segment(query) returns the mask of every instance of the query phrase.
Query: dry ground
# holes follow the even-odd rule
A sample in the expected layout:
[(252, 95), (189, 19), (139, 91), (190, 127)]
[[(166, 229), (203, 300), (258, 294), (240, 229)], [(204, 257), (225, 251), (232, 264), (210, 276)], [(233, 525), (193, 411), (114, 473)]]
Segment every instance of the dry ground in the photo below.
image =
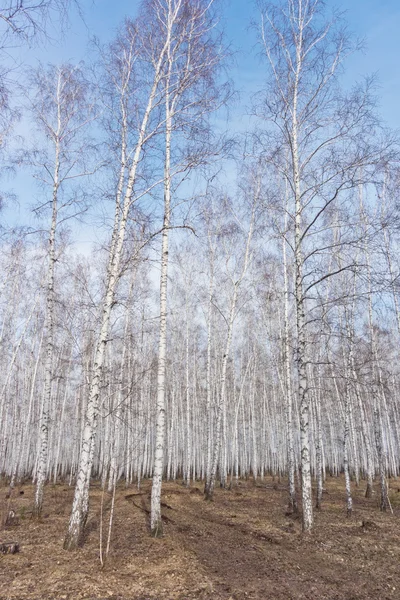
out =
[[(68, 553), (61, 549), (74, 491), (66, 485), (47, 486), (43, 518), (39, 523), (29, 518), (34, 494), (31, 484), (16, 488), (10, 501), (5, 499), (7, 488), (0, 486), (0, 499), (3, 511), (13, 509), (17, 517), (15, 523), (0, 531), (0, 541), (19, 541), (20, 554), (0, 555), (0, 599), (115, 600), (169, 600), (214, 599), (311, 600), (400, 599), (400, 482), (392, 481), (390, 493), (394, 514), (381, 514), (377, 507), (377, 497), (365, 500), (361, 489), (355, 491), (354, 515), (350, 520), (345, 517), (343, 480), (327, 478), (323, 511), (317, 514), (313, 535), (302, 535), (299, 521), (285, 515), (286, 496), (285, 483), (266, 478), (261, 482), (243, 482), (231, 491), (217, 489), (214, 503), (208, 503), (203, 500), (201, 483), (197, 483), (189, 490), (178, 483), (164, 483), (163, 490), (164, 538), (152, 539), (148, 533), (149, 481), (139, 490), (120, 486), (117, 490), (111, 552), (103, 570), (99, 560), (99, 531), (101, 490), (98, 484), (92, 487), (90, 516), (85, 546), (76, 552)], [(106, 494), (104, 517), (105, 529), (110, 500)]]

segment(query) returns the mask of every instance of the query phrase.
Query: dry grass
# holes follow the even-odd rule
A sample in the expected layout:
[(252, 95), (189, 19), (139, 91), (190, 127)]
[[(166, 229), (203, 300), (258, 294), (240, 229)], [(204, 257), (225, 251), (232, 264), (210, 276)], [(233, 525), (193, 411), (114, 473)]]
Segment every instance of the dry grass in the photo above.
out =
[[(216, 489), (215, 503), (205, 503), (199, 482), (189, 490), (176, 483), (164, 483), (163, 490), (164, 538), (153, 540), (148, 534), (148, 515), (150, 482), (145, 482), (139, 494), (135, 487), (127, 489), (121, 485), (117, 490), (111, 553), (103, 570), (99, 560), (99, 526), (101, 491), (98, 483), (92, 487), (90, 516), (84, 548), (74, 553), (63, 552), (62, 545), (74, 491), (66, 485), (47, 486), (43, 518), (39, 523), (31, 519), (33, 489), (30, 484), (16, 489), (11, 499), (6, 499), (7, 488), (0, 488), (3, 510), (14, 510), (18, 519), (0, 532), (0, 540), (20, 542), (20, 554), (0, 556), (0, 599), (55, 599), (172, 600), (209, 599), (316, 600), (389, 599), (400, 598), (400, 539), (399, 535), (400, 483), (392, 481), (390, 495), (394, 514), (381, 514), (377, 506), (377, 498), (364, 499), (362, 489), (354, 490), (354, 515), (350, 520), (345, 517), (344, 484), (341, 479), (327, 479), (323, 511), (317, 514), (313, 535), (302, 535), (300, 520), (285, 516), (286, 497), (285, 482), (274, 486), (271, 478), (266, 478), (263, 483), (243, 482), (231, 491)], [(106, 495), (105, 516), (107, 520), (110, 500)]]

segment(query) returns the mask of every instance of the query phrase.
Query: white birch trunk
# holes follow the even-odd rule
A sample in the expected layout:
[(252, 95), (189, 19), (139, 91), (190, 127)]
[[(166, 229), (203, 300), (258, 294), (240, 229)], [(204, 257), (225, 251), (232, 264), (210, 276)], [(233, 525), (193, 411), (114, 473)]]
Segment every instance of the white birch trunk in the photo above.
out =
[(221, 445), (221, 427), (225, 401), (227, 365), (231, 347), (233, 332), (233, 327), (236, 314), (236, 306), (239, 289), (247, 270), (250, 258), (250, 247), (252, 238), (254, 223), (254, 213), (260, 190), (258, 185), (252, 211), (251, 220), (247, 237), (242, 269), (238, 278), (233, 284), (233, 292), (230, 305), (230, 309), (227, 324), (228, 325), (226, 342), (222, 362), (219, 393), (217, 405), (217, 415), (214, 436), (214, 446), (210, 473), (205, 488), (205, 499), (212, 501), (213, 497)]
[[(372, 363), (372, 388), (375, 441), (378, 459), (378, 463), (380, 482), (381, 499), (380, 506), (381, 510), (385, 512), (389, 504), (386, 477), (386, 469), (382, 430), (382, 425), (380, 399), (378, 391), (379, 377), (379, 360), (376, 340), (375, 337), (373, 320), (372, 287), (369, 249), (365, 243), (364, 248), (367, 267), (368, 285), (368, 318), (370, 342), (370, 348)], [(367, 218), (365, 214), (363, 205), (362, 188), (359, 189), (360, 199), (360, 212), (365, 225), (367, 225)]]
[(212, 433), (212, 420), (211, 401), (212, 393), (211, 370), (212, 363), (211, 359), (212, 347), (212, 331), (213, 327), (212, 318), (213, 314), (214, 276), (214, 249), (211, 243), (211, 235), (209, 230), (208, 234), (210, 266), (208, 300), (207, 321), (207, 354), (206, 377), (206, 440), (207, 444), (206, 459), (206, 489), (210, 486), (211, 474)]
[(297, 333), (297, 360), (298, 382), (298, 393), (300, 408), (300, 434), (302, 501), (302, 521), (303, 531), (310, 531), (313, 526), (313, 517), (310, 458), (309, 420), (309, 399), (306, 366), (306, 345), (305, 300), (303, 292), (303, 254), (302, 247), (303, 243), (302, 230), (302, 208), (300, 181), (300, 164), (299, 159), (297, 110), (299, 87), (299, 80), (302, 67), (303, 32), (301, 23), (296, 42), (296, 68), (292, 112), (292, 155), (295, 202), (295, 290)]
[[(89, 484), (93, 459), (101, 379), (102, 375), (106, 348), (109, 334), (110, 318), (120, 274), (120, 262), (122, 254), (129, 211), (132, 203), (133, 190), (138, 166), (146, 139), (146, 134), (148, 123), (154, 102), (160, 79), (160, 72), (165, 49), (164, 47), (156, 67), (152, 87), (142, 121), (130, 170), (122, 207), (120, 210), (120, 193), (124, 179), (126, 158), (123, 154), (120, 179), (121, 184), (117, 191), (115, 219), (111, 243), (105, 294), (103, 302), (100, 333), (96, 349), (88, 401), (74, 498), (68, 530), (64, 543), (64, 549), (75, 549), (80, 545), (88, 514), (89, 504)], [(123, 124), (122, 141), (122, 147), (125, 148), (126, 130), (126, 124)]]
[(190, 384), (189, 361), (189, 318), (188, 295), (188, 291), (186, 288), (185, 298), (186, 320), (186, 391), (185, 389), (186, 397), (186, 465), (185, 482), (187, 487), (190, 487), (190, 483), (191, 463), (192, 459), (191, 452), (192, 445), (191, 428), (191, 417), (190, 394)]
[(282, 241), (283, 263), (284, 287), (284, 365), (285, 373), (286, 409), (287, 454), (288, 466), (289, 505), (289, 509), (297, 514), (298, 510), (295, 483), (295, 469), (292, 414), (292, 401), (291, 364), (290, 357), (289, 334), (289, 289), (287, 269), (286, 242), (283, 236)]
[(158, 355), (157, 388), (156, 446), (155, 450), (151, 498), (151, 521), (150, 525), (152, 536), (157, 537), (162, 536), (161, 497), (162, 478), (164, 465), (165, 412), (165, 390), (166, 368), (167, 334), (167, 293), (168, 271), (168, 254), (169, 232), (171, 212), (171, 152), (172, 118), (168, 86), (170, 81), (167, 81), (165, 106), (166, 110), (165, 151), (164, 180), (164, 215), (162, 237), (160, 286), (160, 322)]
[[(44, 397), (40, 422), (40, 444), (33, 514), (37, 517), (41, 515), (43, 501), (44, 489), (44, 485), (47, 478), (48, 446), (48, 434), (49, 414), (51, 402), (51, 394), (53, 367), (53, 338), (54, 316), (54, 281), (56, 257), (55, 248), (55, 242), (58, 210), (57, 205), (59, 185), (60, 157), (60, 141), (59, 137), (61, 128), (61, 105), (58, 101), (58, 128), (55, 143), (55, 167), (53, 177), (52, 213), (51, 225), (49, 237), (49, 259), (47, 289), (46, 308), (46, 318), (44, 328), (46, 332), (46, 353), (44, 370), (45, 374), (44, 391)], [(59, 76), (57, 92), (59, 96), (61, 81)]]
[(347, 504), (347, 516), (350, 517), (352, 513), (353, 501), (352, 503), (351, 485), (349, 465), (349, 457), (350, 435), (350, 418), (351, 402), (348, 378), (349, 372), (346, 373), (345, 392), (345, 410), (344, 433), (343, 449), (344, 451), (344, 469)]

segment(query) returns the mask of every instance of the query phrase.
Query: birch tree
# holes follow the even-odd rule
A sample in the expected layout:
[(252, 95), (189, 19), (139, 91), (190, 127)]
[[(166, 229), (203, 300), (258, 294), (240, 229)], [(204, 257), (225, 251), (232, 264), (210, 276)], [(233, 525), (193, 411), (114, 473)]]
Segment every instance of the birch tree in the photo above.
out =
[[(285, 375), (284, 373), (285, 384), (287, 420), (287, 445), (288, 467), (289, 491), (289, 509), (295, 513), (299, 512), (298, 511), (295, 483), (295, 462), (293, 432), (293, 399), (291, 369), (291, 359), (289, 329), (289, 286), (288, 275), (287, 252), (287, 242), (284, 235), (282, 238), (283, 273), (284, 279), (284, 325), (283, 356)], [(285, 213), (285, 234), (287, 231), (287, 213)]]
[[(40, 39), (45, 39), (49, 37), (48, 26), (58, 20), (62, 30), (62, 24), (67, 19), (70, 6), (75, 5), (79, 12), (79, 0), (7, 0), (0, 8), (0, 54), (2, 62), (0, 70), (0, 152), (5, 150), (15, 123), (20, 118), (20, 112), (15, 106), (13, 100), (14, 91), (13, 86), (13, 71), (15, 71), (15, 60), (11, 49), (25, 45), (35, 46)], [(2, 156), (1, 172), (9, 160)], [(10, 62), (10, 55), (14, 64)]]
[[(206, 500), (213, 500), (216, 474), (220, 459), (221, 439), (221, 428), (226, 400), (226, 384), (228, 360), (230, 356), (234, 323), (239, 311), (237, 305), (240, 291), (252, 257), (252, 241), (258, 207), (260, 201), (261, 181), (261, 174), (255, 170), (251, 175), (251, 199), (247, 198), (247, 201), (250, 205), (250, 214), (247, 226), (236, 217), (237, 221), (233, 223), (232, 239), (227, 231), (227, 245), (229, 249), (225, 254), (226, 272), (230, 287), (230, 291), (226, 317), (224, 317), (226, 325), (226, 336), (224, 342), (220, 379), (218, 387), (217, 412), (210, 469), (207, 473), (204, 493)], [(232, 241), (237, 250), (238, 243), (235, 232), (244, 235), (244, 248), (242, 245), (242, 255), (238, 258), (232, 250)], [(221, 466), (222, 485), (225, 485), (225, 474)]]
[(368, 169), (381, 159), (380, 149), (373, 142), (371, 134), (377, 127), (369, 81), (346, 93), (340, 88), (338, 78), (344, 60), (352, 48), (337, 14), (327, 18), (324, 1), (283, 0), (277, 3), (262, 4), (260, 34), (269, 74), (266, 94), (262, 94), (255, 113), (269, 123), (268, 130), (256, 136), (266, 157), (289, 186), (291, 201), (290, 217), (294, 225), (293, 260), (295, 275), (295, 300), (296, 304), (298, 397), (300, 409), (301, 467), (303, 531), (310, 531), (313, 525), (310, 458), (310, 404), (307, 365), (310, 359), (308, 348), (308, 314), (312, 306), (312, 290), (333, 273), (320, 273), (311, 265), (323, 251), (318, 237), (324, 226), (323, 217), (334, 204), (345, 200), (359, 176), (361, 166), (365, 167), (363, 177), (368, 177)]
[(68, 183), (75, 182), (87, 174), (84, 157), (90, 146), (89, 140), (85, 133), (85, 129), (93, 117), (89, 96), (89, 86), (85, 80), (81, 69), (72, 65), (65, 65), (58, 67), (38, 68), (30, 79), (31, 84), (28, 108), (37, 126), (37, 130), (46, 140), (44, 146), (22, 155), (22, 159), (35, 168), (34, 175), (41, 185), (42, 190), (47, 196), (47, 188), (51, 189), (51, 200), (44, 199), (34, 210), (38, 214), (49, 208), (50, 214), (50, 225), (48, 235), (48, 266), (46, 288), (46, 315), (44, 325), (45, 336), (44, 383), (42, 410), (40, 421), (40, 451), (36, 484), (34, 514), (39, 517), (42, 508), (44, 484), (47, 477), (48, 453), (48, 431), (54, 361), (54, 351), (53, 344), (55, 291), (54, 287), (55, 269), (58, 254), (56, 244), (57, 230), (59, 223), (82, 211), (82, 206), (74, 190), (65, 189)]
[(42, 35), (46, 35), (47, 27), (52, 20), (57, 17), (62, 19), (67, 16), (67, 12), (71, 4), (79, 7), (77, 0), (8, 0), (0, 9), (0, 37), (5, 45), (12, 40), (19, 39), (23, 42), (30, 43), (35, 39)]
[[(161, 501), (161, 487), (164, 464), (166, 357), (167, 341), (167, 297), (169, 232), (171, 225), (172, 179), (181, 172), (188, 172), (216, 153), (210, 144), (210, 134), (207, 124), (207, 116), (227, 99), (223, 89), (215, 83), (224, 55), (223, 48), (218, 44), (215, 33), (217, 21), (213, 11), (213, 1), (195, 0), (157, 0), (154, 4), (159, 26), (166, 41), (166, 65), (162, 83), (164, 91), (165, 111), (164, 203), (161, 251), (160, 299), (160, 327), (158, 356), (156, 446), (154, 462), (151, 503), (151, 531), (154, 536), (162, 536)], [(174, 157), (172, 146), (174, 134), (179, 141), (179, 146), (184, 149)]]
[[(116, 69), (115, 83), (118, 98), (120, 137), (120, 169), (116, 179), (114, 223), (108, 252), (109, 256), (100, 323), (100, 330), (96, 346), (80, 454), (79, 466), (72, 509), (68, 531), (64, 543), (64, 549), (75, 549), (81, 542), (89, 508), (89, 486), (93, 460), (101, 379), (103, 372), (105, 356), (109, 333), (111, 312), (114, 305), (115, 294), (120, 277), (121, 262), (129, 215), (139, 193), (135, 190), (139, 165), (142, 159), (144, 147), (158, 133), (158, 122), (152, 122), (153, 113), (159, 102), (159, 89), (167, 46), (165, 42), (161, 44), (155, 63), (150, 71), (143, 61), (143, 45), (153, 40), (143, 40), (147, 32), (146, 19), (148, 15), (145, 4), (142, 12), (135, 23), (127, 22), (117, 42), (110, 50), (116, 53), (114, 64)], [(130, 123), (126, 112), (129, 96), (134, 90), (134, 83), (138, 83), (137, 73), (139, 68), (145, 68), (149, 76), (137, 97), (139, 113), (133, 137), (132, 147), (128, 148), (128, 136)]]

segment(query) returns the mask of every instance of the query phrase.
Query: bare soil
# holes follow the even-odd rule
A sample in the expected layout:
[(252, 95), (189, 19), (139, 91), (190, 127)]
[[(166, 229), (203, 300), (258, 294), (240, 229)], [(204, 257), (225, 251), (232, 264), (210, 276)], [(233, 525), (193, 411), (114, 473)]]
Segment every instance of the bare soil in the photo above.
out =
[[(302, 534), (300, 520), (285, 514), (287, 499), (285, 482), (268, 477), (262, 482), (245, 481), (230, 491), (217, 489), (214, 503), (204, 502), (200, 481), (187, 490), (180, 483), (168, 482), (163, 485), (164, 538), (151, 539), (148, 527), (150, 482), (144, 482), (140, 490), (119, 486), (116, 494), (115, 513), (110, 554), (103, 569), (99, 560), (100, 509), (102, 493), (99, 484), (93, 485), (91, 495), (91, 512), (84, 546), (76, 552), (65, 552), (62, 547), (74, 490), (66, 485), (46, 486), (43, 517), (39, 522), (32, 519), (33, 486), (24, 485), (15, 489), (11, 498), (6, 499), (7, 487), (0, 487), (0, 499), (3, 518), (13, 510), (15, 514), (0, 531), (0, 542), (19, 542), (20, 553), (0, 555), (0, 599), (61, 600), (171, 600), (212, 599), (313, 600), (400, 599), (400, 482), (391, 480), (390, 496), (394, 513), (380, 513), (378, 506), (378, 492), (370, 500), (363, 497), (363, 485), (354, 490), (354, 512), (351, 518), (346, 517), (343, 479), (328, 478), (322, 511), (315, 514), (315, 529), (311, 535)], [(103, 531), (106, 538), (111, 498), (105, 493), (103, 509)]]

